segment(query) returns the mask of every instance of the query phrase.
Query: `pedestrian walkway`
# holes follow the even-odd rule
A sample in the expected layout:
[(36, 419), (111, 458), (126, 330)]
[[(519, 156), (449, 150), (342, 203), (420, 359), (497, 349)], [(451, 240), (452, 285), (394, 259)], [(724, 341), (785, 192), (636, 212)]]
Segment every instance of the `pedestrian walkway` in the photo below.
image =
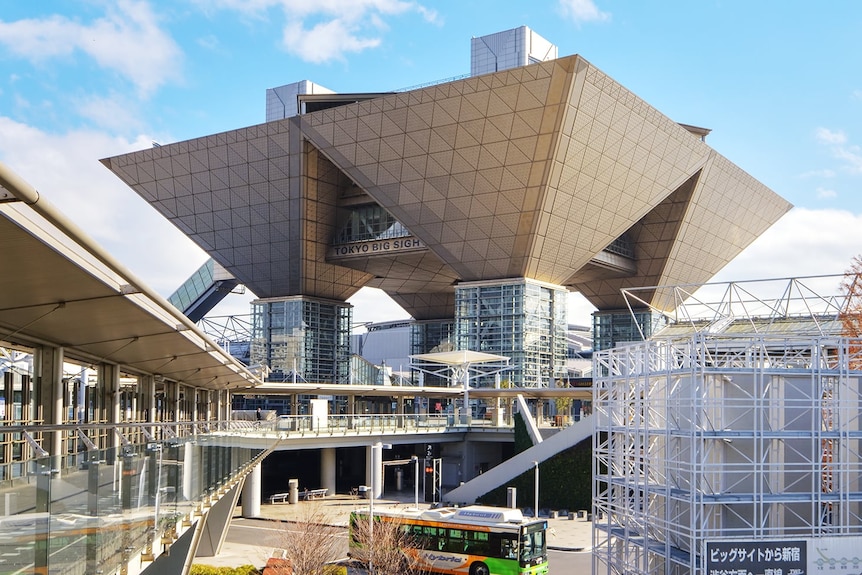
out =
[[(369, 502), (356, 496), (344, 495), (336, 495), (310, 501), (302, 501), (297, 504), (281, 503), (262, 503), (260, 518), (274, 521), (293, 522), (304, 521), (313, 516), (326, 525), (347, 528), (350, 512), (356, 509), (367, 508)], [(548, 517), (548, 546), (552, 549), (571, 551), (582, 551), (590, 549), (592, 540), (592, 525), (584, 511), (581, 518), (575, 511), (571, 520), (568, 513), (564, 516)], [(259, 545), (240, 544), (229, 541), (224, 543), (218, 557), (195, 558), (195, 563), (220, 567), (235, 567), (247, 564), (261, 565), (276, 549), (273, 543), (274, 538), (261, 536)], [(413, 496), (403, 496), (390, 497), (387, 493), (385, 498), (374, 501), (375, 510), (396, 506), (413, 506), (414, 502)], [(237, 507), (234, 514), (235, 519), (241, 516), (241, 508)], [(429, 508), (429, 504), (420, 501), (419, 508)]]

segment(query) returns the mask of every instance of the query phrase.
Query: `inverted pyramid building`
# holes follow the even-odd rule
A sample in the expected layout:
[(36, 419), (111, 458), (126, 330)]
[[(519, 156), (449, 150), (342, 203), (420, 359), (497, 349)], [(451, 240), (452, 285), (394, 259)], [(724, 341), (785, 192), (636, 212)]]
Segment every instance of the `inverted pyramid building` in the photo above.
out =
[[(298, 296), (343, 302), (364, 285), (382, 289), (419, 321), (454, 317), (456, 286), (520, 278), (583, 293), (600, 311), (624, 308), (620, 288), (705, 282), (791, 208), (790, 204), (704, 143), (705, 130), (677, 124), (578, 55), (358, 101), (245, 128), (104, 159), (103, 163), (262, 299)], [(659, 308), (672, 302), (648, 301)]]

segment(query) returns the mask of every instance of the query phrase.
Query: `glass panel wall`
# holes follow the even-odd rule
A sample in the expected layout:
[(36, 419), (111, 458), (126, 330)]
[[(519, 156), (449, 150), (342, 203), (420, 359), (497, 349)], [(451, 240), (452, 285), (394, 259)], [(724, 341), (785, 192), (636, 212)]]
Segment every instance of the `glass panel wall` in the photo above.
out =
[(335, 245), (367, 241), (407, 237), (411, 235), (407, 229), (382, 207), (376, 204), (352, 207), (347, 214), (345, 221), (333, 243)]
[(299, 297), (285, 299), (257, 300), (253, 302), (252, 335), (250, 358), (251, 366), (266, 366), (269, 372), (268, 381), (300, 381), (349, 384), (350, 362), (350, 326), (352, 315), (352, 305), (342, 302), (336, 302)]
[(650, 336), (667, 323), (661, 315), (646, 308), (645, 310), (615, 310), (597, 311), (592, 314), (593, 330), (593, 349), (597, 351), (615, 348), (619, 343), (632, 342), (638, 342)]
[[(120, 572), (133, 558), (173, 541), (184, 528), (190, 526), (193, 513), (221, 488), (231, 483), (242, 469), (264, 453), (264, 449), (234, 446), (222, 435), (217, 440), (206, 433), (193, 437), (167, 439), (137, 444), (128, 443), (105, 449), (84, 449), (76, 467), (57, 468), (55, 457), (16, 460), (26, 468), (27, 481), (3, 482), (4, 517), (0, 518), (0, 552), (4, 573), (46, 573), (68, 575)], [(77, 426), (85, 436), (95, 436), (95, 427)], [(160, 437), (164, 428), (147, 426)], [(135, 436), (133, 431), (123, 427), (124, 436)], [(32, 446), (25, 444), (23, 454), (30, 455)]]
[[(564, 287), (545, 284), (524, 279), (517, 279), (499, 283), (479, 282), (456, 286), (456, 349), (493, 353), (509, 357), (514, 368), (504, 375), (513, 386), (547, 387), (552, 378), (564, 377), (567, 348), (566, 332), (567, 328), (566, 315), (567, 291)], [(492, 380), (484, 381), (479, 380), (476, 385), (494, 385)]]
[[(412, 355), (450, 351), (455, 350), (455, 320), (445, 320), (418, 321), (411, 324), (410, 343), (410, 354)], [(426, 386), (440, 386), (445, 387), (449, 385), (448, 378), (413, 370), (411, 376), (413, 380)]]

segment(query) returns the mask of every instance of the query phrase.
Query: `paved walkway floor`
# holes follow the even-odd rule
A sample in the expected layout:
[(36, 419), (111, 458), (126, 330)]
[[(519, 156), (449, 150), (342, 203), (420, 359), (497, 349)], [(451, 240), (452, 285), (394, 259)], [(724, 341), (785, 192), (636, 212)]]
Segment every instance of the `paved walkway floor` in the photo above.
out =
[[(276, 521), (292, 522), (305, 521), (312, 517), (319, 522), (334, 526), (347, 528), (350, 511), (368, 507), (368, 501), (354, 496), (336, 495), (297, 504), (281, 503), (262, 503), (260, 518)], [(225, 541), (218, 556), (196, 558), (194, 564), (230, 567), (250, 564), (261, 565), (265, 563), (267, 558), (277, 551), (272, 544), (272, 537), (261, 536), (259, 544), (251, 545)], [(549, 547), (553, 549), (574, 550), (586, 550), (591, 547), (592, 535), (592, 526), (591, 522), (575, 513), (574, 518), (569, 520), (568, 515), (549, 519)], [(375, 500), (375, 509), (391, 506), (413, 506), (414, 502), (413, 497), (398, 497)], [(237, 507), (234, 513), (234, 518), (241, 517), (241, 508)], [(419, 508), (429, 508), (429, 504), (419, 501)]]

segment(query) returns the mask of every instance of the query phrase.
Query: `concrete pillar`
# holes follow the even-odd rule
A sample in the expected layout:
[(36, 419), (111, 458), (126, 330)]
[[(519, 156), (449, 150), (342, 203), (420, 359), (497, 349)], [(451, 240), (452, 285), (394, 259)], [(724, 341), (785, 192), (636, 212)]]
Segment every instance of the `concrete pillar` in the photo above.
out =
[(382, 443), (377, 443), (367, 447), (366, 483), (372, 490), (375, 498), (381, 498), (383, 490), (383, 468)]
[[(121, 420), (119, 367), (113, 364), (102, 363), (97, 366), (98, 381), (97, 385), (101, 391), (100, 395), (101, 399), (102, 415), (106, 423), (117, 425)], [(105, 431), (100, 447), (106, 449), (105, 459), (109, 465), (113, 465), (115, 460), (119, 453), (120, 440), (113, 428)]]
[(329, 490), (327, 494), (334, 495), (336, 492), (336, 448), (321, 448), (321, 487)]
[[(173, 420), (176, 422), (184, 421), (181, 412), (181, 402), (180, 397), (183, 392), (181, 384), (175, 383), (173, 385), (174, 393), (173, 397), (174, 401), (173, 406), (174, 411)], [(177, 424), (175, 432), (176, 432), (178, 436), (181, 435), (181, 426)]]
[(230, 392), (227, 390), (218, 390), (217, 420), (224, 422), (231, 420), (231, 403)]
[(196, 484), (201, 480), (195, 472), (197, 465), (195, 454), (196, 452), (196, 445), (191, 442), (186, 442), (181, 446), (182, 454), (182, 495), (187, 500), (195, 500), (199, 492)]
[[(155, 378), (153, 375), (141, 376), (141, 383), (143, 390), (142, 397), (143, 407), (142, 405), (143, 412), (142, 417), (145, 422), (153, 424), (156, 420)], [(148, 428), (149, 434), (155, 435), (154, 428)]]
[(215, 393), (214, 417), (213, 419), (219, 422), (226, 420), (223, 413), (223, 401), (222, 403), (223, 395), (226, 393), (225, 390), (217, 390), (213, 393)]
[(347, 425), (348, 429), (353, 429), (354, 427), (355, 402), (356, 400), (355, 395), (347, 395)]
[(120, 389), (120, 379), (118, 366), (113, 364), (103, 364), (99, 367), (101, 372), (100, 383), (104, 386), (105, 392), (105, 398), (106, 418), (108, 423), (117, 424), (122, 421)]
[(261, 468), (262, 464), (258, 463), (246, 476), (243, 484), (242, 493), (242, 516), (246, 518), (260, 517), (261, 491)]
[(199, 420), (199, 397), (200, 391), (196, 388), (190, 388), (190, 390), (192, 401), (192, 411), (191, 420), (195, 422)]
[[(45, 424), (54, 425), (59, 425), (63, 423), (64, 402), (63, 383), (63, 372), (64, 352), (63, 348), (42, 346), (36, 349), (35, 367), (38, 383), (38, 396), (37, 409), (41, 409), (41, 414), (37, 415)], [(60, 468), (63, 453), (62, 432), (50, 432), (43, 442), (42, 446), (52, 458), (52, 467), (56, 469)]]

